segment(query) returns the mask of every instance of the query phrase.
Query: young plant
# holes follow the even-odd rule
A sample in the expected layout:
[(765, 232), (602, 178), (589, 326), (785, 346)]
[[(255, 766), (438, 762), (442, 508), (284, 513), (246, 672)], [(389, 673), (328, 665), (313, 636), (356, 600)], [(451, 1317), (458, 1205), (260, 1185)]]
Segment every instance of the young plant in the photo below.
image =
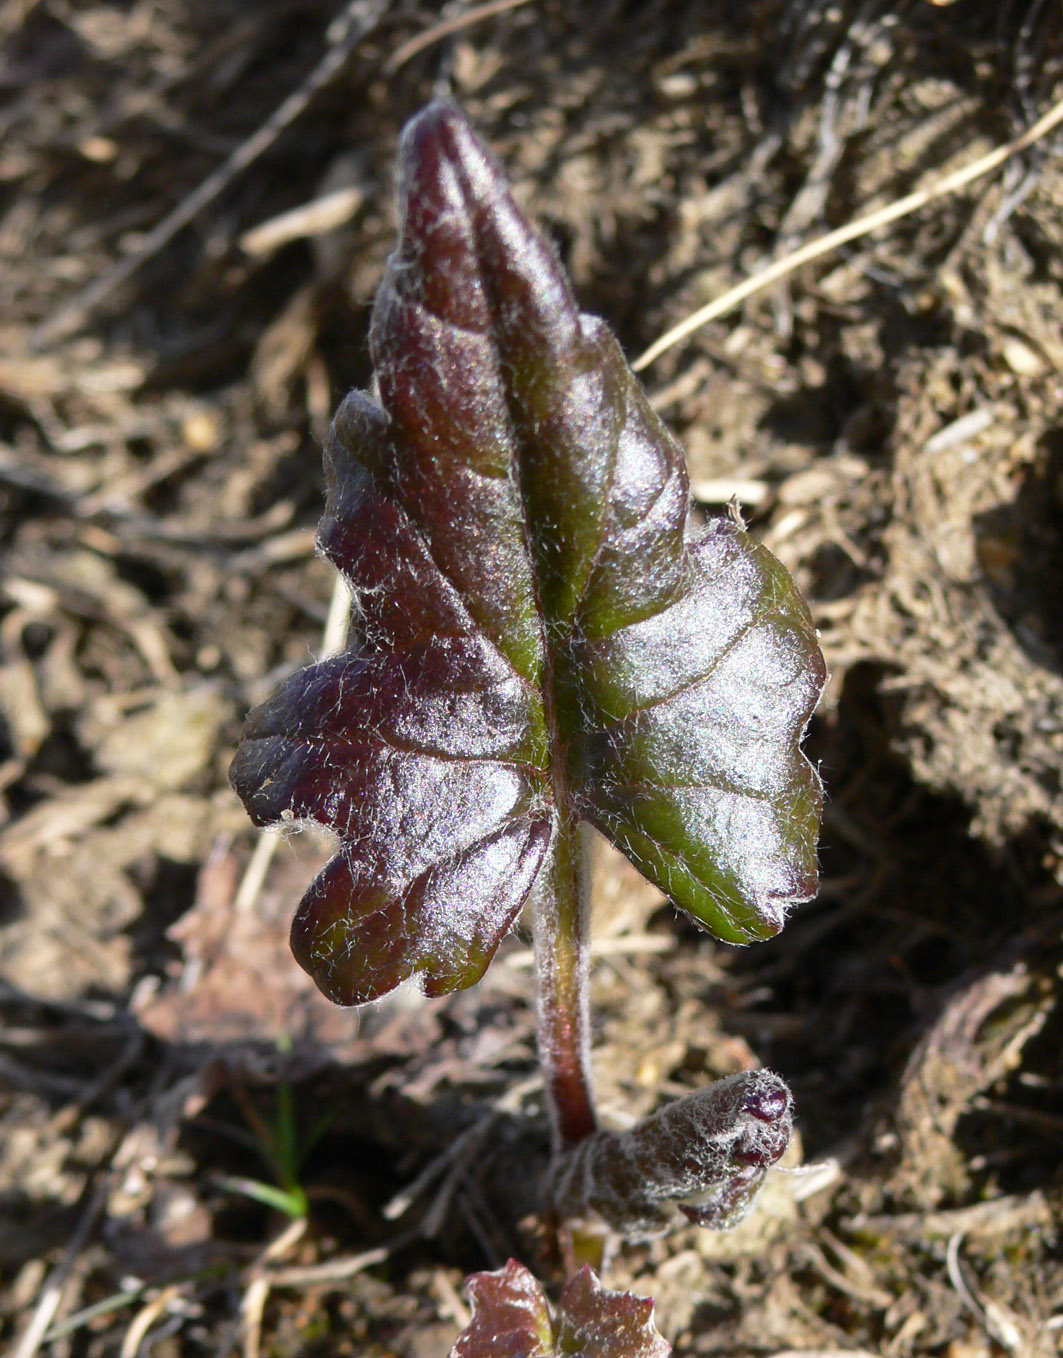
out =
[(516, 207), (502, 174), (455, 105), (433, 103), (405, 129), (399, 159), (401, 235), (375, 303), (370, 336), (379, 396), (352, 392), (339, 407), (326, 449), (327, 502), (318, 544), (351, 585), (356, 617), (348, 650), (297, 673), (249, 717), (230, 777), (256, 824), (312, 819), (334, 831), (340, 848), (304, 896), (292, 928), (293, 952), (328, 997), (345, 1006), (374, 1000), (413, 976), (434, 996), (475, 984), (524, 905), (530, 899), (539, 989), (539, 1046), (555, 1149), (543, 1190), (560, 1214), (597, 1214), (621, 1232), (661, 1230), (681, 1207), (691, 1219), (724, 1226), (738, 1217), (790, 1136), (791, 1099), (778, 1077), (755, 1071), (685, 1100), (621, 1137), (597, 1128), (588, 1062), (588, 918), (581, 821), (597, 827), (679, 906), (720, 939), (741, 945), (777, 934), (791, 906), (815, 894), (820, 783), (798, 747), (826, 674), (809, 615), (784, 567), (730, 518), (694, 524), (683, 454), (654, 414), (605, 324), (580, 312), (553, 250)]
[(582, 1358), (667, 1358), (672, 1349), (654, 1329), (652, 1301), (603, 1289), (587, 1265), (565, 1285), (553, 1315), (540, 1284), (528, 1270), (512, 1259), (499, 1271), (474, 1275), (466, 1283), (473, 1303), (473, 1317), (452, 1350), (451, 1358), (561, 1358), (565, 1355), (578, 1355)]

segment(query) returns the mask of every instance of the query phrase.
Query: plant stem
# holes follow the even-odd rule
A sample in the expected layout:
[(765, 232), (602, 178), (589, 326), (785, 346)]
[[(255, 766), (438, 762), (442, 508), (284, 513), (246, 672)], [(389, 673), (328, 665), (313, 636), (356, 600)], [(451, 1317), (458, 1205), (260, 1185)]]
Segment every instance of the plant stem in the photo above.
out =
[(596, 1130), (589, 1056), (589, 905), (585, 881), (585, 855), (578, 817), (566, 809), (561, 815), (549, 858), (541, 872), (534, 905), (533, 927), (539, 990), (538, 1046), (552, 1124), (555, 1153), (570, 1148)]

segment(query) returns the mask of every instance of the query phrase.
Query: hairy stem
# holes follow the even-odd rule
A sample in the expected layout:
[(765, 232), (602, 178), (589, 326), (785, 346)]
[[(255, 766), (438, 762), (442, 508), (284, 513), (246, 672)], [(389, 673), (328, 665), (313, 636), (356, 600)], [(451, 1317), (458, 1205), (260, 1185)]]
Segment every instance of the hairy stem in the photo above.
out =
[(589, 1014), (588, 981), (589, 909), (585, 879), (585, 856), (578, 818), (568, 811), (561, 816), (549, 857), (542, 869), (535, 898), (533, 924), (538, 981), (538, 1044), (553, 1132), (555, 1153), (571, 1148), (596, 1130), (589, 1057)]
[(747, 1215), (767, 1174), (789, 1145), (793, 1119), (792, 1096), (781, 1078), (766, 1070), (741, 1072), (670, 1103), (624, 1132), (599, 1131), (568, 1152), (555, 1156), (547, 1174), (546, 1195), (562, 1218), (600, 1218), (614, 1231), (629, 1238), (649, 1238), (674, 1228), (682, 1219), (714, 1229), (727, 1229)]

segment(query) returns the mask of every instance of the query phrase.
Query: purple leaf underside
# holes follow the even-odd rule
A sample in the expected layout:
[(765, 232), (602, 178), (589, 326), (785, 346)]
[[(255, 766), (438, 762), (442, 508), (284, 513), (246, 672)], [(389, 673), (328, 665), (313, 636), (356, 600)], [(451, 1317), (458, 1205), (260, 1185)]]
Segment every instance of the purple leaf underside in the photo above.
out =
[(498, 169), (457, 108), (435, 103), (408, 126), (399, 157), (401, 235), (376, 301), (370, 337), (380, 397), (351, 393), (338, 410), (326, 451), (327, 503), (318, 542), (352, 587), (356, 616), (349, 650), (297, 674), (249, 717), (230, 777), (257, 824), (312, 818), (336, 832), (340, 850), (303, 898), (292, 930), (295, 954), (331, 998), (344, 1005), (372, 1000), (415, 974), (430, 995), (462, 988), (479, 979), (531, 889), (561, 812), (575, 812), (602, 830), (661, 889), (721, 939), (742, 944), (777, 933), (790, 906), (815, 894), (820, 785), (798, 745), (824, 682), (824, 666), (809, 616), (784, 568), (729, 519), (692, 527), (684, 456), (651, 410), (605, 325), (580, 313), (552, 249), (519, 212)]
[(587, 1265), (564, 1286), (557, 1308), (556, 1317), (552, 1315), (540, 1283), (525, 1267), (511, 1259), (501, 1271), (471, 1275), (467, 1285), (473, 1304), (473, 1318), (452, 1349), (451, 1358), (563, 1358), (568, 1355), (584, 1358), (667, 1358), (672, 1350), (653, 1325), (653, 1302), (630, 1294), (606, 1291)]

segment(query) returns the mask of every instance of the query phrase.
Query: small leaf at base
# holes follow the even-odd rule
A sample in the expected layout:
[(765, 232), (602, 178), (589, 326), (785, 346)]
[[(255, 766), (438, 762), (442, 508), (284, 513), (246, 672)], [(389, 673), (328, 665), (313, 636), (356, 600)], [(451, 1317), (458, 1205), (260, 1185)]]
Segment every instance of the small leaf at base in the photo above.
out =
[(672, 1348), (654, 1328), (652, 1300), (605, 1290), (587, 1265), (565, 1285), (553, 1318), (541, 1285), (525, 1267), (511, 1259), (501, 1271), (472, 1275), (467, 1284), (473, 1304), (473, 1318), (454, 1346), (450, 1358), (667, 1358)]

